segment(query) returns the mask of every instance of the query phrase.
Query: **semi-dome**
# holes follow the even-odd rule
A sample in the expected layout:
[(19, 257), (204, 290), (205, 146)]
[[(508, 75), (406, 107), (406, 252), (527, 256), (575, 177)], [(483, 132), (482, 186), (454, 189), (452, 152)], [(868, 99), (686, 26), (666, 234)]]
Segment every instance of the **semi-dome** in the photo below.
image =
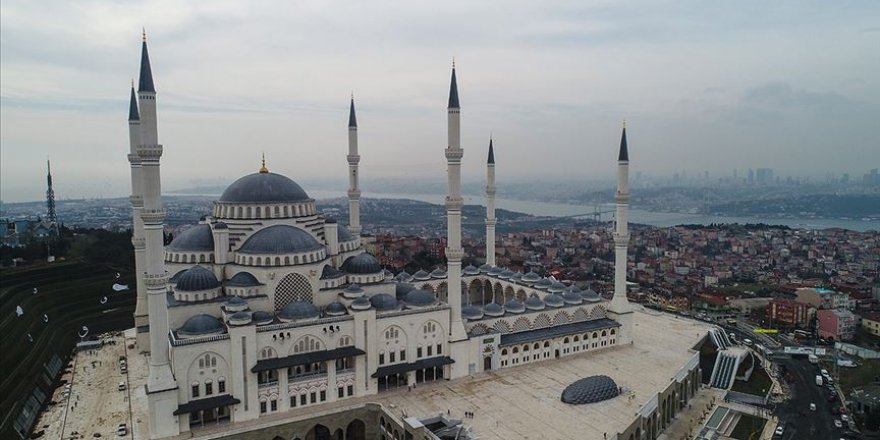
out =
[(363, 253), (349, 258), (342, 264), (342, 270), (350, 274), (374, 274), (382, 271), (383, 270), (380, 264), (376, 258), (368, 253)]
[(300, 202), (310, 200), (309, 196), (298, 184), (288, 177), (276, 173), (266, 172), (250, 174), (240, 178), (234, 182), (224, 191), (219, 200), (222, 203), (273, 203)]
[(561, 399), (564, 403), (573, 404), (582, 404), (599, 402), (613, 398), (620, 394), (620, 390), (614, 380), (605, 375), (597, 375), (581, 379), (571, 384), (563, 390)]
[(260, 230), (249, 237), (239, 249), (238, 252), (244, 254), (286, 254), (307, 252), (322, 249), (323, 245), (318, 242), (312, 235), (305, 231), (296, 227), (287, 225), (275, 225)]
[(279, 317), (284, 320), (294, 320), (292, 321), (300, 320), (315, 319), (319, 317), (320, 312), (313, 304), (303, 301), (297, 301), (287, 304), (279, 313)]
[(405, 294), (404, 301), (407, 306), (418, 307), (425, 307), (430, 306), (436, 303), (437, 299), (430, 291), (418, 289), (415, 289)]
[(325, 307), (324, 313), (329, 316), (341, 316), (347, 314), (347, 309), (342, 303), (338, 302), (333, 302)]
[(252, 313), (252, 321), (259, 326), (264, 325), (270, 324), (274, 322), (274, 317), (272, 313), (265, 311), (256, 311)]
[(543, 310), (545, 307), (544, 301), (540, 298), (534, 295), (525, 300), (524, 303), (525, 308), (531, 310)]
[(253, 287), (262, 285), (256, 278), (254, 275), (248, 272), (239, 272), (225, 282), (225, 286), (238, 287)]
[(504, 304), (505, 311), (510, 313), (517, 314), (525, 312), (525, 307), (523, 303), (515, 299), (511, 299)]
[(351, 304), (351, 309), (358, 311), (367, 310), (371, 308), (372, 304), (368, 298), (364, 296), (361, 296), (353, 301)]
[(182, 336), (198, 336), (219, 333), (223, 332), (225, 328), (224, 324), (218, 318), (205, 314), (198, 314), (186, 320), (182, 327), (178, 328), (176, 332)]
[(396, 298), (390, 294), (384, 293), (374, 295), (369, 298), (371, 305), (377, 310), (382, 311), (395, 310), (399, 308), (399, 304)]
[(493, 317), (498, 317), (504, 315), (504, 310), (503, 306), (493, 302), (484, 305), (482, 309), (485, 315)]
[(430, 273), (431, 278), (438, 279), (442, 279), (447, 277), (447, 273), (441, 269), (437, 268)]
[(248, 304), (246, 300), (238, 296), (233, 296), (228, 298), (224, 305), (228, 312), (240, 312), (245, 310), (248, 308)]
[(339, 242), (344, 242), (352, 240), (354, 238), (348, 228), (340, 225), (337, 228), (337, 238)]
[(358, 284), (352, 283), (345, 288), (342, 293), (345, 298), (351, 299), (361, 297), (364, 295), (364, 290)]
[(470, 320), (478, 320), (483, 317), (484, 313), (481, 307), (473, 305), (468, 305), (462, 308), (461, 316), (465, 319)]
[(178, 277), (175, 290), (180, 291), (186, 291), (190, 292), (214, 289), (220, 286), (220, 284), (213, 272), (201, 266), (197, 265), (189, 269)]
[(408, 283), (397, 283), (395, 286), (395, 294), (398, 299), (403, 299), (407, 293), (411, 291), (416, 289), (415, 285)]
[(228, 317), (228, 321), (230, 325), (238, 326), (251, 324), (252, 320), (252, 313), (245, 311), (240, 311), (233, 314)]
[(546, 295), (543, 299), (545, 304), (550, 307), (562, 307), (565, 303), (564, 298), (558, 294), (553, 293)]
[(198, 224), (185, 230), (175, 237), (166, 249), (174, 252), (190, 251), (195, 252), (214, 252), (214, 243), (213, 234), (210, 226), (206, 224)]
[(476, 275), (480, 273), (480, 269), (472, 265), (467, 265), (463, 270), (463, 274), (466, 275)]
[(597, 302), (601, 301), (601, 297), (598, 293), (593, 290), (589, 288), (586, 290), (581, 292), (581, 295), (584, 300), (588, 302)]
[(425, 281), (430, 279), (430, 274), (427, 272), (423, 270), (419, 270), (413, 275), (413, 279), (419, 281)]

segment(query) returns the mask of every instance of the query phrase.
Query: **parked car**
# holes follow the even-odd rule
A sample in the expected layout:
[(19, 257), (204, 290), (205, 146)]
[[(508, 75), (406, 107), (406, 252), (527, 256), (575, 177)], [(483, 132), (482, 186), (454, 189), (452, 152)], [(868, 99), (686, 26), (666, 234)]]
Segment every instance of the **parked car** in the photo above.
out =
[(810, 410), (812, 411), (816, 411), (816, 404), (814, 403), (810, 403), (809, 406)]
[(841, 420), (837, 419), (834, 419), (834, 426), (837, 428), (842, 428), (843, 424), (842, 424)]
[(123, 436), (127, 435), (127, 425), (124, 423), (120, 423), (117, 428), (117, 435), (119, 436)]
[(782, 436), (784, 433), (784, 427), (782, 426), (778, 426), (775, 431), (774, 434), (777, 436)]

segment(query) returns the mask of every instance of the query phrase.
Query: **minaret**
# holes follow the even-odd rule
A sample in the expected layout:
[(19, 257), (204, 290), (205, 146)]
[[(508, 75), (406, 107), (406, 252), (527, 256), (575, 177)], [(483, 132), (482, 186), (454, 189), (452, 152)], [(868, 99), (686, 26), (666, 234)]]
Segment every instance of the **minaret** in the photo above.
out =
[(490, 135), (487, 165), (486, 207), (486, 264), (492, 266), (496, 266), (495, 255), (495, 227), (496, 223), (495, 212), (495, 196), (496, 192), (495, 181), (495, 162), (493, 145), (493, 141)]
[(358, 141), (356, 116), (353, 96), (352, 94), (350, 105), (350, 111), (348, 129), (348, 135), (349, 151), (347, 156), (347, 160), (349, 165), (349, 188), (347, 193), (349, 201), (349, 229), (352, 234), (359, 236), (362, 229), (360, 224), (359, 203), (361, 192), (359, 188), (358, 166), (360, 159), (358, 152)]
[(628, 206), (629, 198), (628, 167), (629, 163), (625, 123), (624, 123), (619, 150), (618, 160), (616, 201), (616, 226), (613, 234), (615, 250), (615, 265), (614, 294), (609, 309), (609, 314), (622, 325), (619, 338), (618, 345), (632, 342), (632, 308), (627, 298), (626, 276), (627, 272), (627, 249), (630, 236), (628, 230)]
[(144, 283), (145, 263), (146, 254), (145, 250), (144, 225), (141, 216), (144, 204), (142, 182), (141, 161), (136, 150), (141, 142), (141, 131), (140, 118), (134, 84), (132, 79), (130, 98), (129, 117), (129, 139), (130, 147), (128, 157), (131, 169), (131, 191), (130, 201), (132, 208), (132, 244), (134, 249), (135, 259), (136, 291), (137, 298), (134, 316), (138, 350), (143, 351), (149, 351), (149, 324), (146, 288)]
[(161, 201), (160, 159), (164, 148), (158, 142), (156, 107), (156, 94), (153, 81), (145, 36), (143, 38), (138, 94), (140, 123), (141, 127), (140, 140), (137, 150), (141, 165), (143, 204), (141, 215), (144, 230), (145, 250), (145, 267), (144, 282), (147, 292), (150, 333), (150, 358), (147, 382), (147, 390), (150, 419), (150, 438), (160, 438), (179, 434), (179, 426), (173, 413), (177, 404), (177, 387), (169, 361), (168, 320), (166, 294), (168, 277), (163, 260), (163, 233), (165, 213)]
[(55, 203), (55, 198), (52, 179), (50, 162), (47, 158), (47, 189), (46, 193), (47, 215), (47, 221), (51, 223), (57, 231), (57, 217)]
[(447, 246), (445, 251), (447, 259), (448, 285), (448, 301), (450, 308), (450, 341), (459, 341), (467, 338), (461, 316), (462, 302), (461, 273), (461, 261), (464, 254), (461, 243), (461, 213), (463, 202), (461, 196), (461, 160), (463, 156), (463, 151), (460, 145), (460, 109), (454, 61), (453, 64), (448, 104), (448, 145), (445, 151), (447, 161), (448, 185), (448, 194), (446, 198), (447, 220)]

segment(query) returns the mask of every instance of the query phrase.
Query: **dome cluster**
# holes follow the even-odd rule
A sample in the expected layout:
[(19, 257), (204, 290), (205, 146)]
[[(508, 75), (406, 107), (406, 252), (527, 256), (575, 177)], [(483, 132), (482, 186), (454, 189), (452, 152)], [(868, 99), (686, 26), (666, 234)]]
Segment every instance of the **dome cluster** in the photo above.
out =
[(581, 379), (571, 384), (562, 391), (561, 400), (565, 403), (577, 405), (582, 404), (599, 402), (613, 398), (620, 394), (620, 390), (614, 380), (605, 375), (597, 375)]

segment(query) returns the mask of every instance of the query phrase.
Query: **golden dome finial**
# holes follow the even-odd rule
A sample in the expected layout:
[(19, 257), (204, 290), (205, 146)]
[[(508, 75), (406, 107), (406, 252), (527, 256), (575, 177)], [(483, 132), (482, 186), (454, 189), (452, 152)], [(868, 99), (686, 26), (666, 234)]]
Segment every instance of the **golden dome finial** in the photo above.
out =
[(269, 171), (266, 165), (265, 153), (263, 153), (262, 156), (262, 165), (260, 169), (259, 168), (259, 173), (268, 173)]

